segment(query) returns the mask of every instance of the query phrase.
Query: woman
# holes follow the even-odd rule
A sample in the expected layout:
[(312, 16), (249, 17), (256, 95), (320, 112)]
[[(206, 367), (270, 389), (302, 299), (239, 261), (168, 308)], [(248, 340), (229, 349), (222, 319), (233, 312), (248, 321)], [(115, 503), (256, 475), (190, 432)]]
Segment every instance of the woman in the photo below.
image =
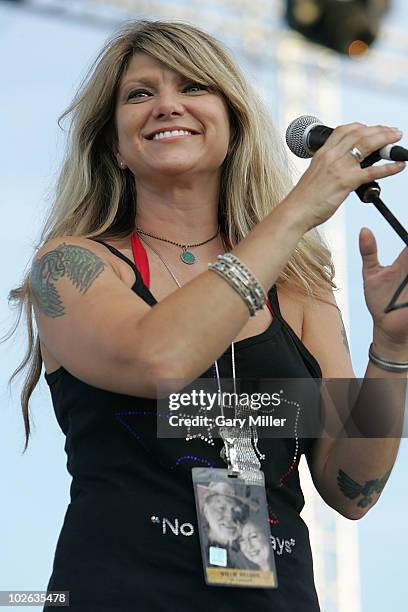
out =
[[(158, 440), (156, 434), (156, 392), (165, 378), (176, 391), (195, 378), (232, 377), (275, 378), (353, 377), (350, 358), (342, 340), (343, 328), (332, 290), (334, 272), (329, 253), (315, 228), (335, 212), (350, 192), (365, 181), (395, 174), (403, 169), (398, 163), (361, 170), (354, 146), (364, 155), (401, 137), (389, 128), (353, 124), (337, 128), (292, 190), (284, 154), (261, 105), (226, 52), (212, 37), (189, 25), (142, 21), (129, 23), (107, 44), (67, 113), (73, 114), (68, 154), (59, 179), (56, 198), (28, 277), (10, 296), (34, 309), (38, 332), (34, 347), (30, 336), (31, 369), (22, 396), (27, 445), (29, 433), (28, 400), (44, 365), (58, 422), (66, 436), (67, 465), (72, 478), (71, 497), (56, 550), (49, 590), (68, 590), (73, 610), (140, 610), (152, 612), (166, 609), (191, 610), (191, 592), (195, 610), (260, 610), (316, 612), (319, 607), (314, 585), (308, 531), (299, 514), (304, 504), (296, 467), (302, 453), (306, 454), (317, 489), (335, 510), (353, 519), (366, 512), (337, 488), (336, 475), (339, 468), (358, 481), (380, 478), (396, 458), (387, 446), (364, 448), (366, 462), (357, 462), (359, 447), (339, 447), (334, 440), (265, 439), (259, 442), (273, 533), (295, 542), (291, 554), (277, 559), (278, 589), (213, 588), (204, 583), (190, 470), (196, 466), (225, 468), (221, 441), (204, 438)], [(374, 237), (367, 231), (360, 236), (367, 304), (374, 321), (374, 350), (384, 361), (407, 362), (407, 318), (404, 309), (383, 316), (384, 300), (398, 282), (406, 253), (392, 266), (380, 291)], [(385, 371), (370, 361), (366, 376), (400, 377), (404, 374)], [(228, 250), (238, 259), (208, 270)]]
[(246, 558), (248, 560), (255, 565), (257, 569), (266, 571), (271, 569), (270, 554), (271, 549), (270, 544), (266, 539), (265, 535), (259, 525), (252, 521), (248, 521), (243, 525), (239, 541), (240, 549)]

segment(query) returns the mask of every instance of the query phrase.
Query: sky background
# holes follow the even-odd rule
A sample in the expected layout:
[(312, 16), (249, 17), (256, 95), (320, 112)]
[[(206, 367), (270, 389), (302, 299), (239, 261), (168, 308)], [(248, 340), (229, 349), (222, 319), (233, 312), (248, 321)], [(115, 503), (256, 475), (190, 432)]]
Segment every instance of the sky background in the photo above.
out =
[[(0, 201), (2, 220), (0, 228), (0, 336), (7, 332), (15, 317), (7, 304), (7, 296), (11, 288), (16, 287), (27, 269), (41, 230), (64, 148), (64, 136), (57, 126), (57, 119), (69, 103), (80, 80), (113, 28), (60, 20), (54, 17), (27, 12), (0, 0), (0, 115), (2, 140), (0, 171)], [(55, 547), (69, 499), (70, 478), (65, 468), (64, 437), (56, 422), (47, 385), (43, 376), (31, 399), (32, 438), (27, 452), (22, 456), (24, 431), (19, 402), (21, 379), (14, 384), (10, 396), (6, 381), (22, 359), (25, 349), (25, 325), (21, 325), (11, 342), (0, 345), (0, 480), (2, 494), (0, 508), (0, 590), (45, 590), (51, 571)], [(358, 524), (360, 548), (363, 611), (382, 612), (386, 608), (395, 612), (405, 610), (408, 592), (405, 570), (406, 564), (408, 489), (407, 481), (408, 451), (405, 439), (401, 446), (397, 462), (380, 502)], [(358, 249), (358, 232), (363, 225), (370, 227), (377, 236), (381, 264), (390, 264), (404, 245), (374, 208), (363, 204), (352, 194), (344, 205), (347, 222), (348, 291), (350, 316), (348, 334), (356, 376), (364, 376), (372, 328), (362, 290), (361, 261)], [(360, 121), (369, 124), (395, 125), (408, 133), (408, 113), (404, 95), (384, 90), (367, 89), (357, 82), (344, 81), (341, 91), (341, 123)], [(407, 180), (406, 173), (383, 182), (383, 198), (403, 225), (407, 226), (407, 208), (404, 190)], [(393, 7), (385, 22), (403, 29), (408, 21), (408, 1), (394, 0)]]

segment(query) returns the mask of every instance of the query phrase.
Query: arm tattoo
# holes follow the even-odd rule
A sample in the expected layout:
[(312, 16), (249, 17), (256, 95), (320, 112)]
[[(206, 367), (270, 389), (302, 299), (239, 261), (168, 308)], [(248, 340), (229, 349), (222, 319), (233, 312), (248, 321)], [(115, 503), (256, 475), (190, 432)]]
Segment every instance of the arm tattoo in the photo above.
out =
[(341, 313), (339, 310), (339, 312), (341, 322), (341, 331), (343, 339), (343, 343), (348, 353), (350, 353), (349, 345), (348, 342), (345, 328)]
[(98, 256), (88, 249), (79, 246), (63, 243), (55, 249), (48, 252), (38, 260), (33, 261), (30, 276), (30, 284), (39, 309), (45, 316), (56, 317), (65, 315), (65, 308), (60, 296), (53, 282), (65, 276), (84, 294), (104, 269), (106, 265)]
[(360, 507), (364, 508), (372, 503), (372, 494), (377, 493), (380, 495), (391, 473), (392, 467), (382, 478), (368, 481), (363, 485), (355, 481), (342, 470), (339, 470), (337, 480), (338, 485), (343, 494), (350, 499), (355, 499), (360, 496), (362, 497), (357, 504)]

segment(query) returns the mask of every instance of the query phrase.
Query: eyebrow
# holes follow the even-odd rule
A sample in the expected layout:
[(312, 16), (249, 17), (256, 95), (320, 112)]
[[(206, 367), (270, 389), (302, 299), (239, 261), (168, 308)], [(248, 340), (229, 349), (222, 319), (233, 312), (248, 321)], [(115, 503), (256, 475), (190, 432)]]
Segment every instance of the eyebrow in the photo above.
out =
[[(154, 81), (150, 79), (148, 78), (150, 77), (143, 77), (139, 78), (131, 78), (127, 80), (123, 83), (121, 87), (121, 91), (123, 91), (128, 85), (133, 84), (137, 84), (144, 85), (148, 87), (154, 87), (155, 85)], [(186, 80), (188, 78), (181, 75), (175, 76), (175, 80), (179, 82)]]

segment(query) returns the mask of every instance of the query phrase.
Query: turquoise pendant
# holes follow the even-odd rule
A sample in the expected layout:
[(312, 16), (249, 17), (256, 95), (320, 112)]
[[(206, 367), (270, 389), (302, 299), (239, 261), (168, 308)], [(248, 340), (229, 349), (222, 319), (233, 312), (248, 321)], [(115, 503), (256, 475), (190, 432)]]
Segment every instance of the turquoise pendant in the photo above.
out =
[(181, 260), (185, 263), (188, 264), (193, 264), (196, 262), (196, 258), (193, 253), (185, 249), (184, 248), (182, 252), (180, 255)]

